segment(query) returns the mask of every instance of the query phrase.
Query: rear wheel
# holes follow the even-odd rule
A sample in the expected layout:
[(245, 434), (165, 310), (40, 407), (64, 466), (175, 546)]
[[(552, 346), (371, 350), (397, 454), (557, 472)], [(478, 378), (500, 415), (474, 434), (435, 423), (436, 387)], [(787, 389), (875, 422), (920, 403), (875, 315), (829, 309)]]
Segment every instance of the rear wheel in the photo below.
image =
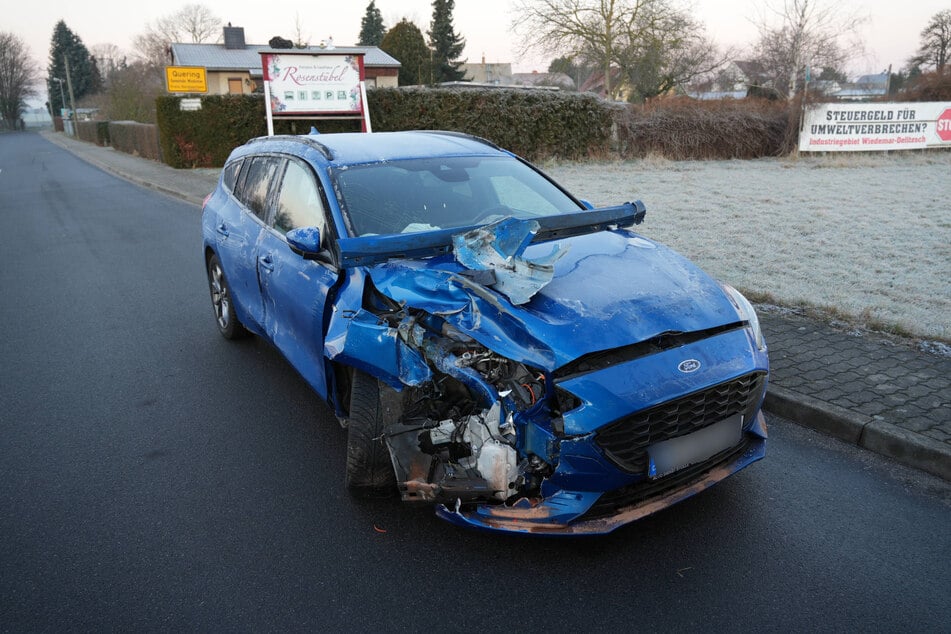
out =
[(220, 333), (227, 339), (231, 340), (246, 337), (249, 333), (240, 322), (235, 314), (231, 296), (231, 291), (220, 262), (217, 255), (213, 254), (208, 261), (208, 276), (209, 288), (217, 325)]
[(396, 480), (389, 454), (383, 436), (383, 429), (389, 423), (381, 400), (380, 385), (376, 379), (355, 369), (351, 389), (347, 450), (346, 484), (351, 494), (360, 497), (382, 496), (392, 494), (396, 489)]

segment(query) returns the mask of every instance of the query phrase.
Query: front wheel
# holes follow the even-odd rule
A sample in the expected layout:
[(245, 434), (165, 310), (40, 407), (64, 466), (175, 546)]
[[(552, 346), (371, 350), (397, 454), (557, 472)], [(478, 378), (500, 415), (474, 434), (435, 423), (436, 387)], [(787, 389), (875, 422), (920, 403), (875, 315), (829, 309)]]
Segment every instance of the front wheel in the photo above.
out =
[(249, 333), (235, 315), (230, 288), (217, 254), (213, 254), (209, 259), (207, 268), (209, 288), (217, 326), (222, 336), (230, 340), (246, 337)]
[(388, 423), (381, 399), (379, 380), (354, 369), (351, 393), (348, 426), (346, 477), (346, 485), (352, 495), (359, 497), (365, 497), (389, 495), (396, 490), (396, 479), (383, 435), (383, 430)]

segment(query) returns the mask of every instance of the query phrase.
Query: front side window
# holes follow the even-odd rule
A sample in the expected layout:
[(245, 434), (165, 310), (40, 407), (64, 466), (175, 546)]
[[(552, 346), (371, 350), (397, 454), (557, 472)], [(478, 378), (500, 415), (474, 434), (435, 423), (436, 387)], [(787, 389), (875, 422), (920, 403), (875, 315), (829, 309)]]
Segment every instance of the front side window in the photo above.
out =
[(581, 208), (573, 199), (535, 170), (516, 159), (508, 157), (441, 157), (436, 158), (405, 160), (350, 166), (335, 170), (333, 175), (352, 233), (356, 235), (411, 233), (486, 223), (508, 216), (527, 219), (578, 212)]
[(280, 233), (284, 234), (293, 229), (303, 227), (316, 227), (320, 230), (321, 236), (325, 236), (326, 224), (324, 208), (321, 195), (312, 172), (305, 166), (291, 159), (287, 164), (277, 202), (274, 226)]

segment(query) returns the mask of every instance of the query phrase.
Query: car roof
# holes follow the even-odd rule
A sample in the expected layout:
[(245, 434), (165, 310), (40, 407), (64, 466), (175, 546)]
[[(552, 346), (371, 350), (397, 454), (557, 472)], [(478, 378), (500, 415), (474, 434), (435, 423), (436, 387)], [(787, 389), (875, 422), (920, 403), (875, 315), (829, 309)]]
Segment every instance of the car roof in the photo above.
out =
[(400, 131), (402, 132), (345, 133), (293, 136), (261, 137), (247, 143), (254, 146), (252, 151), (289, 151), (295, 142), (318, 149), (334, 165), (348, 165), (418, 158), (480, 155), (485, 156), (506, 156), (510, 154), (484, 139), (455, 132), (439, 131)]

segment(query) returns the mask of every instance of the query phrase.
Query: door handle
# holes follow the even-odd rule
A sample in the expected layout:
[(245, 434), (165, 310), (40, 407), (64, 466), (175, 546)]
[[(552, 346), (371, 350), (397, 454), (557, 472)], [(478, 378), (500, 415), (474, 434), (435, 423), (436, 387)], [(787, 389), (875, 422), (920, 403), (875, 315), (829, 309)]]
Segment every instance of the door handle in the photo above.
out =
[(225, 237), (229, 236), (229, 232), (227, 227), (223, 222), (216, 227), (217, 232)]
[(258, 257), (258, 261), (261, 267), (262, 268), (268, 271), (273, 271), (274, 267), (273, 260), (270, 254), (263, 256)]

